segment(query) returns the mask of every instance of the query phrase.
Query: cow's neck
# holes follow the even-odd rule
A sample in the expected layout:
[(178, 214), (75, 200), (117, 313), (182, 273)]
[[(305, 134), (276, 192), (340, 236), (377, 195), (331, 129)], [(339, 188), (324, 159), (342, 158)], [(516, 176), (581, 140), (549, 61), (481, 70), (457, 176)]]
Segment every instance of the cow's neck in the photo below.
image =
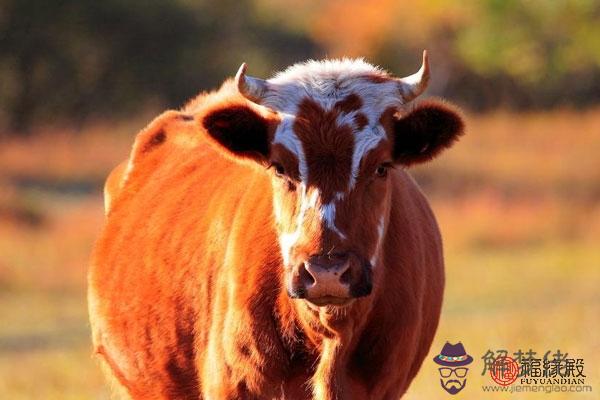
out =
[(363, 316), (370, 315), (374, 296), (357, 299), (348, 307), (341, 309), (320, 307), (316, 309), (308, 305), (305, 301), (287, 299), (291, 306), (296, 323), (307, 339), (305, 346), (309, 352), (317, 352), (319, 356), (318, 364), (312, 379), (313, 392), (316, 398), (329, 400), (346, 398), (340, 391), (347, 387), (346, 380), (347, 366), (365, 327), (369, 321)]

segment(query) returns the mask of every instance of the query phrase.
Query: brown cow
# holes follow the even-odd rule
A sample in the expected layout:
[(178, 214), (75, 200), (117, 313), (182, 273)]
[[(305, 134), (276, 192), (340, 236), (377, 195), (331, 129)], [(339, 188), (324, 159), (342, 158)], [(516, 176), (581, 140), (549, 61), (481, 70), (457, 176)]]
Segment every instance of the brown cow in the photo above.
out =
[(413, 106), (406, 104), (424, 91), (429, 75), (426, 54), (418, 73), (400, 80), (360, 60), (322, 61), (296, 65), (266, 81), (245, 76), (245, 66), (217, 92), (201, 95), (180, 111), (166, 111), (138, 134), (129, 160), (111, 173), (106, 186), (106, 224), (95, 248), (89, 275), (89, 304), (95, 350), (122, 395), (137, 399), (396, 399), (405, 392), (427, 354), (438, 323), (444, 284), (442, 249), (439, 231), (427, 201), (403, 167), (429, 160), (455, 141), (464, 128), (458, 113), (442, 102), (429, 101)]

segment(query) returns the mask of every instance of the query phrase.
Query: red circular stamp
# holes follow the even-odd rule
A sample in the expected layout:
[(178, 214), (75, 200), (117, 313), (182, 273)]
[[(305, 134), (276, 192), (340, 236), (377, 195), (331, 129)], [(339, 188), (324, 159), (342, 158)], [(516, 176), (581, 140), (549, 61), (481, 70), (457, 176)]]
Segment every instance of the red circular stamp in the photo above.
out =
[(491, 366), (490, 371), (490, 375), (495, 382), (503, 386), (507, 386), (515, 382), (519, 374), (519, 365), (513, 358), (509, 357), (500, 357), (495, 360)]

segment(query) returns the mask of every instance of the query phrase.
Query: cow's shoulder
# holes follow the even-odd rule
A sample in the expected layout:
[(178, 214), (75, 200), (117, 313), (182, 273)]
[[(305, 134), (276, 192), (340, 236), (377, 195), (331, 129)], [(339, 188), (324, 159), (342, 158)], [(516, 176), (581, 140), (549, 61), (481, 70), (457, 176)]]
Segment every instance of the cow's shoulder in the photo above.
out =
[(105, 212), (108, 215), (126, 194), (133, 194), (143, 184), (151, 181), (152, 176), (162, 170), (173, 168), (173, 163), (186, 159), (186, 154), (199, 146), (201, 139), (193, 116), (181, 111), (170, 110), (161, 114), (137, 134), (128, 159), (116, 166), (109, 175), (105, 183), (104, 190)]

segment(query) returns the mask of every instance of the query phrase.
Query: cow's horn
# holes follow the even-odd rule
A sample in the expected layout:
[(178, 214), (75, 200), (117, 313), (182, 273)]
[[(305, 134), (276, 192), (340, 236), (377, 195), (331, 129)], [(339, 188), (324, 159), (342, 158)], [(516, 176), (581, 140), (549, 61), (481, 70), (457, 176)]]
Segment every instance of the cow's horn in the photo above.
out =
[(240, 93), (245, 97), (254, 102), (260, 102), (266, 93), (267, 89), (267, 84), (265, 80), (260, 79), (249, 76), (245, 74), (247, 67), (247, 63), (242, 63), (236, 75), (235, 80), (237, 86)]
[(427, 52), (425, 49), (423, 55), (422, 66), (416, 73), (406, 77), (398, 79), (399, 87), (404, 103), (406, 103), (412, 100), (424, 92), (428, 85), (430, 75), (430, 71)]

